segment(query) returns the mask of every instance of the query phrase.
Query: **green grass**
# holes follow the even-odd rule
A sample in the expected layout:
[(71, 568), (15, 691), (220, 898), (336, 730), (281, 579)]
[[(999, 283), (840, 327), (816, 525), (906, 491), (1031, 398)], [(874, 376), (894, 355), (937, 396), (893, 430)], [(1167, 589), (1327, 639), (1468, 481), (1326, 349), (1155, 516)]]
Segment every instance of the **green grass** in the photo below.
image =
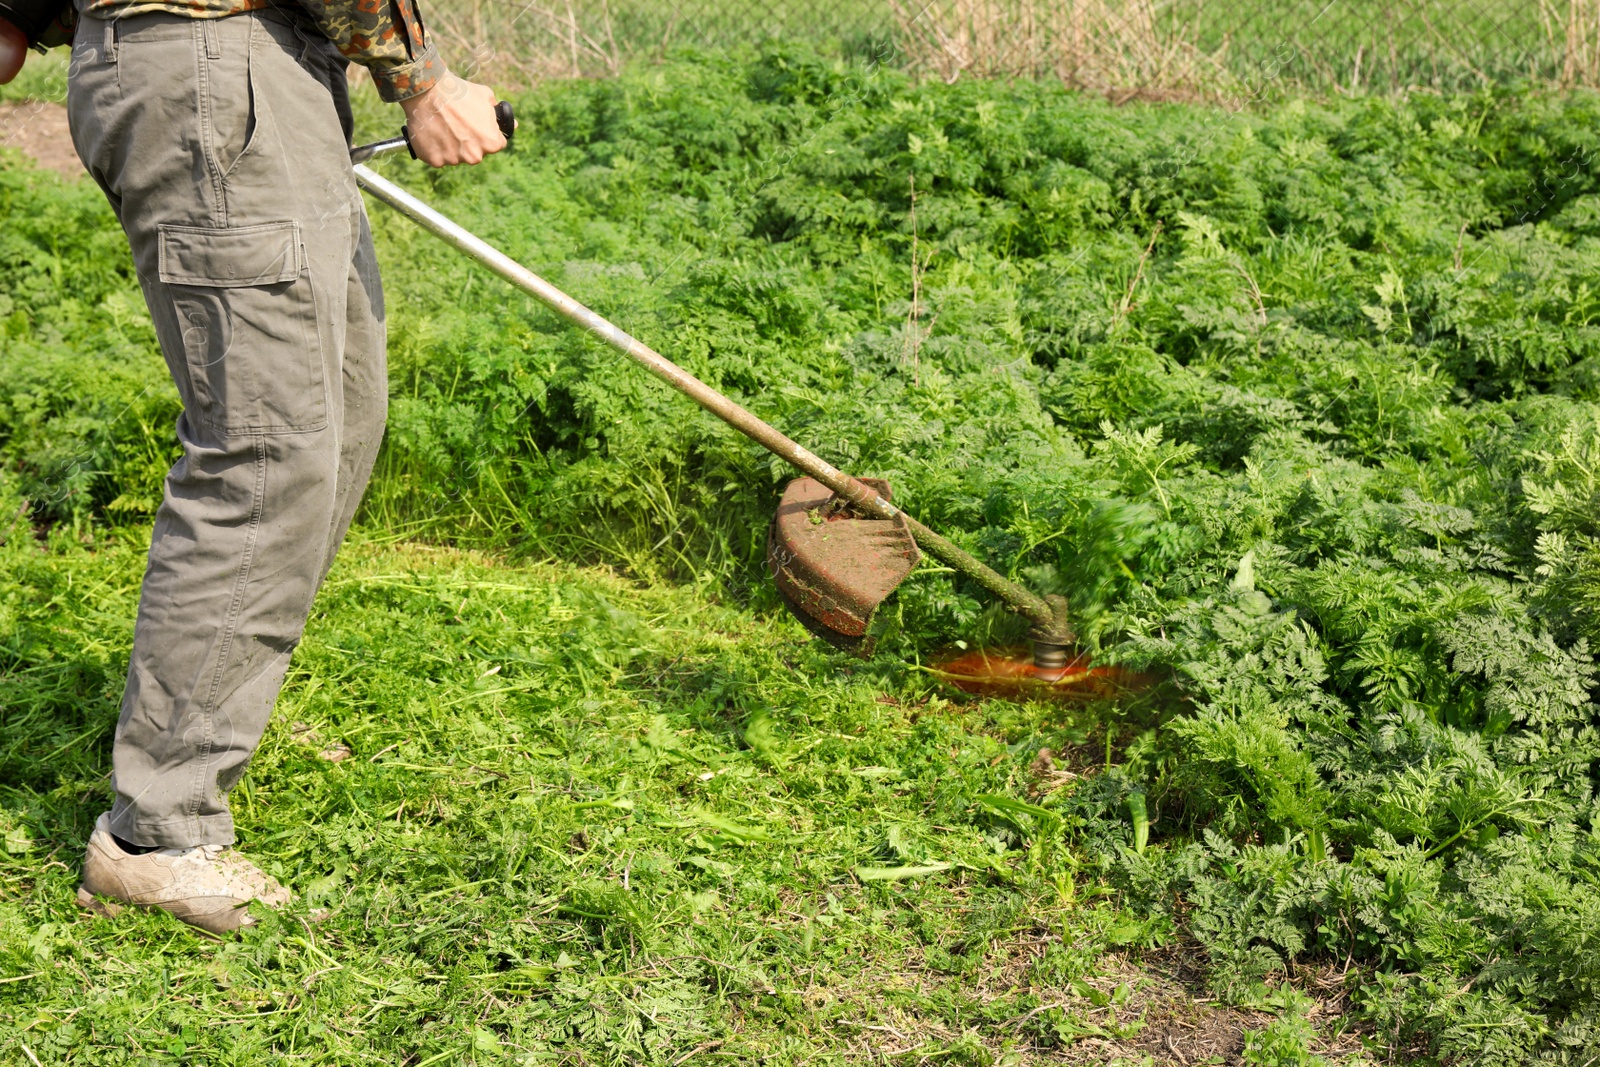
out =
[(915, 1062), (1034, 1062), (1076, 1038), (1137, 1038), (1153, 980), (1104, 955), (1165, 933), (1113, 905), (1066, 844), (985, 797), (1030, 796), (1044, 785), (1029, 768), (1042, 744), (1070, 752), (1090, 713), (953, 701), (912, 671), (826, 656), (790, 621), (718, 607), (693, 587), (637, 586), (605, 572), (560, 565), (509, 566), (463, 552), (366, 542), (349, 547), (326, 586), (266, 739), (233, 802), (247, 850), (300, 894), (295, 904), (240, 938), (217, 944), (158, 914), (93, 919), (73, 905), (77, 856), (94, 818), (110, 801), (102, 763), (138, 585), (143, 529), (94, 543), (10, 541), (0, 560), (11, 649), (27, 664), (0, 679), (12, 737), (49, 723), (49, 753), (0, 788), (0, 1056), (77, 1063), (755, 1063), (858, 1063), (898, 1053)]
[[(496, 284), (392, 214), (374, 213), (388, 290), (394, 403), (379, 472), (361, 517), (364, 547), (342, 563), (285, 694), (283, 720), (240, 798), (250, 843), (345, 925), (339, 1009), (371, 1011), (389, 916), (486, 916), (484, 938), (538, 918), (516, 955), (472, 957), (465, 975), (614, 954), (585, 964), (588, 995), (640, 974), (691, 1006), (654, 1014), (694, 1019), (670, 1051), (648, 1051), (640, 1018), (562, 998), (563, 968), (526, 994), (539, 1048), (584, 1061), (734, 1056), (749, 1040), (846, 1060), (866, 1054), (978, 1062), (1014, 1040), (1022, 1057), (1113, 1055), (1094, 1040), (1154, 1054), (1183, 1002), (1257, 1062), (1304, 1062), (1310, 1013), (1296, 987), (1339, 990), (1351, 1024), (1399, 1060), (1485, 1067), (1549, 1062), (1596, 1045), (1600, 1029), (1600, 101), (1513, 91), (1291, 103), (1241, 115), (1177, 105), (1118, 109), (1054, 86), (915, 82), (785, 46), (746, 56), (686, 55), (608, 81), (561, 82), (518, 98), (524, 123), (517, 150), (471, 171), (384, 164), (399, 179), (831, 459), (893, 480), (897, 500), (997, 566), (1071, 601), (1086, 648), (1164, 682), (1150, 699), (1071, 712), (962, 702), (929, 687), (918, 666), (944, 645), (1017, 639), (1016, 622), (937, 567), (913, 575), (883, 616), (879, 659), (838, 661), (779, 620), (761, 565), (762, 532), (787, 471), (611, 354)], [(176, 410), (119, 233), (95, 189), (0, 165), (0, 751), (19, 976), (97, 957), (82, 947), (89, 930), (129, 937), (126, 966), (178, 974), (165, 946), (193, 936), (144, 918), (111, 927), (75, 917), (68, 892), (87, 820), (103, 802), (138, 551), (169, 455)], [(511, 1001), (481, 985), (408, 987), (381, 1040), (421, 1047), (446, 1017), (487, 1018)], [(264, 930), (231, 951), (271, 974), (289, 943)], [(797, 938), (831, 894), (859, 923)], [(322, 961), (297, 958), (295, 1026)], [(93, 1001), (84, 974), (59, 995), (62, 1016)], [(425, 942), (434, 955), (474, 949), (470, 934)], [(470, 565), (414, 542), (494, 553)], [(627, 581), (528, 562), (595, 564)], [(345, 743), (356, 753), (336, 767), (315, 754)]]
[(1477, 0), (1463, 4), (1435, 0), (1399, 4), (1383, 0), (1310, 0), (1209, 4), (1190, 1), (1166, 8), (1176, 24), (1190, 27), (1189, 36), (1200, 50), (1222, 56), (1225, 67), (1255, 91), (1276, 97), (1283, 90), (1272, 83), (1283, 82), (1299, 90), (1388, 91), (1414, 86), (1438, 89), (1474, 88), (1497, 81), (1529, 79), (1551, 82), (1559, 78), (1563, 56), (1565, 7), (1558, 13), (1531, 0)]

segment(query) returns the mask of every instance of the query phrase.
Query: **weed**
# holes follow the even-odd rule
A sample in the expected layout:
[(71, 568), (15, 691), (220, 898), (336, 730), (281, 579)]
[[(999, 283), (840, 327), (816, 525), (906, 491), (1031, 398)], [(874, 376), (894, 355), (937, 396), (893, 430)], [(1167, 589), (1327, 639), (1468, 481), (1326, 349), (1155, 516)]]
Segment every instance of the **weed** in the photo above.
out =
[[(932, 569), (913, 576), (889, 611), (879, 659), (850, 665), (800, 643), (759, 573), (764, 528), (785, 470), (588, 339), (566, 330), (386, 214), (374, 218), (390, 279), (394, 417), (361, 525), (369, 544), (325, 590), (272, 734), (236, 800), (257, 851), (338, 917), (320, 930), (290, 918), (206, 955), (156, 918), (103, 927), (69, 918), (70, 858), (99, 807), (138, 562), (176, 407), (138, 308), (131, 270), (98, 193), (7, 164), (0, 172), (6, 357), (0, 367), (6, 530), (0, 598), (0, 770), (5, 782), (4, 952), (19, 981), (0, 987), (18, 1027), (78, 1036), (160, 1025), (162, 1050), (218, 1042), (217, 1011), (249, 1049), (366, 1041), (425, 1060), (538, 1048), (604, 1062), (885, 1051), (961, 1060), (1003, 1051), (999, 1022), (1042, 1041), (1076, 1041), (1083, 1013), (1001, 995), (1002, 947), (1045, 929), (1149, 954), (1181, 935), (1206, 953), (1205, 981), (1226, 1001), (1256, 1005), (1305, 966), (1339, 966), (1361, 1015), (1397, 1048), (1463, 1064), (1536, 1063), (1595, 1041), (1596, 811), (1596, 418), (1594, 99), (1505, 92), (1285, 106), (1208, 126), (1192, 106), (1114, 108), (1049, 86), (967, 83), (916, 87), (897, 75), (776, 47), (748, 59), (688, 55), (605, 82), (552, 85), (522, 100), (522, 148), (470, 175), (405, 172), (430, 198), (838, 464), (894, 480), (897, 501), (1004, 569), (1071, 600), (1089, 649), (1160, 680), (1144, 699), (1071, 711), (948, 702), (914, 667), (941, 645), (1021, 636), (973, 590)], [(1314, 1054), (1295, 1008), (1247, 1039), (1260, 1063)], [(1049, 940), (1051, 991), (1084, 962)], [(621, 578), (529, 564), (555, 556), (617, 569)], [(1029, 772), (1046, 746), (1069, 771)]]

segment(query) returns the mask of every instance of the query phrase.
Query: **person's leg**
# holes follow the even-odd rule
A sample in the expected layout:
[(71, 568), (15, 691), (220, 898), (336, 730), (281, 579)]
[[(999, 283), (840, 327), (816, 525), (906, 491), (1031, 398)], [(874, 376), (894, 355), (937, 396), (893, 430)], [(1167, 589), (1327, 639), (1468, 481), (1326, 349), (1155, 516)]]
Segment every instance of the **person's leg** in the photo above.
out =
[(232, 843), (234, 832), (226, 798), (260, 739), (315, 593), (360, 496), (381, 432), (384, 404), (381, 305), (364, 216), (346, 154), (341, 74), (324, 41), (310, 41), (276, 16), (250, 15), (205, 21), (158, 15), (136, 16), (111, 27), (87, 18), (79, 31), (69, 83), (69, 108), (79, 154), (118, 210), (166, 358), (185, 407), (177, 427), (184, 454), (168, 476), (153, 536), (113, 755), (115, 802), (108, 829), (126, 842), (171, 848)]
[[(384, 304), (379, 272), (370, 227), (358, 201), (358, 230), (346, 280), (345, 325), (341, 367), (329, 380), (330, 397), (341, 416), (339, 467), (332, 524), (329, 528), (322, 577), (326, 575), (347, 532), (371, 476), (386, 422), (388, 390)], [(348, 143), (354, 133), (345, 72), (347, 62), (331, 43), (319, 37), (310, 41), (301, 61), (325, 86), (342, 128), (344, 142)]]
[(382, 439), (387, 413), (386, 337), (382, 293), (371, 231), (363, 214), (348, 281), (344, 355), (338, 387), (343, 430), (333, 520), (329, 528), (321, 577), (325, 577), (347, 532), (371, 476)]

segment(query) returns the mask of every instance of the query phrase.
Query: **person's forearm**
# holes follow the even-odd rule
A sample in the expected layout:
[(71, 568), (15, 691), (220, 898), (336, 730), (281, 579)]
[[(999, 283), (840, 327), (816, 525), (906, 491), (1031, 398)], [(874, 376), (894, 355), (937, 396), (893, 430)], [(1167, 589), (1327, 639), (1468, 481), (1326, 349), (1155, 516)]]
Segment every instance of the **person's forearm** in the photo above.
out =
[(488, 87), (470, 82), (446, 73), (436, 85), (422, 93), (413, 95), (400, 102), (406, 113), (409, 143), (416, 156), (431, 165), (476, 164), (486, 156), (504, 148), (507, 143), (495, 117), (495, 94)]
[(405, 110), (412, 152), (431, 165), (474, 164), (507, 145), (494, 116), (495, 95), (489, 88), (457, 78), (447, 70), (426, 34), (421, 16), (411, 0), (300, 0), (301, 4), (343, 55), (368, 67), (383, 100), (400, 103)]

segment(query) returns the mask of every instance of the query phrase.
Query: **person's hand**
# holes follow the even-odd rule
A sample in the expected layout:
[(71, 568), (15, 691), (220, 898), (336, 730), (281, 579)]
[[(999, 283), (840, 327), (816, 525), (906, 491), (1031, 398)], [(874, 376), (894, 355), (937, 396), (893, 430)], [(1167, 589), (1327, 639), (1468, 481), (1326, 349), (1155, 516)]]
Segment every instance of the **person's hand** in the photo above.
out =
[(27, 37), (6, 19), (0, 17), (0, 84), (5, 84), (13, 80), (22, 67), (28, 51)]
[(411, 148), (419, 159), (435, 167), (464, 163), (477, 165), (484, 157), (506, 148), (507, 140), (499, 130), (494, 109), (497, 99), (491, 89), (447, 73), (433, 88), (400, 102), (406, 116)]

